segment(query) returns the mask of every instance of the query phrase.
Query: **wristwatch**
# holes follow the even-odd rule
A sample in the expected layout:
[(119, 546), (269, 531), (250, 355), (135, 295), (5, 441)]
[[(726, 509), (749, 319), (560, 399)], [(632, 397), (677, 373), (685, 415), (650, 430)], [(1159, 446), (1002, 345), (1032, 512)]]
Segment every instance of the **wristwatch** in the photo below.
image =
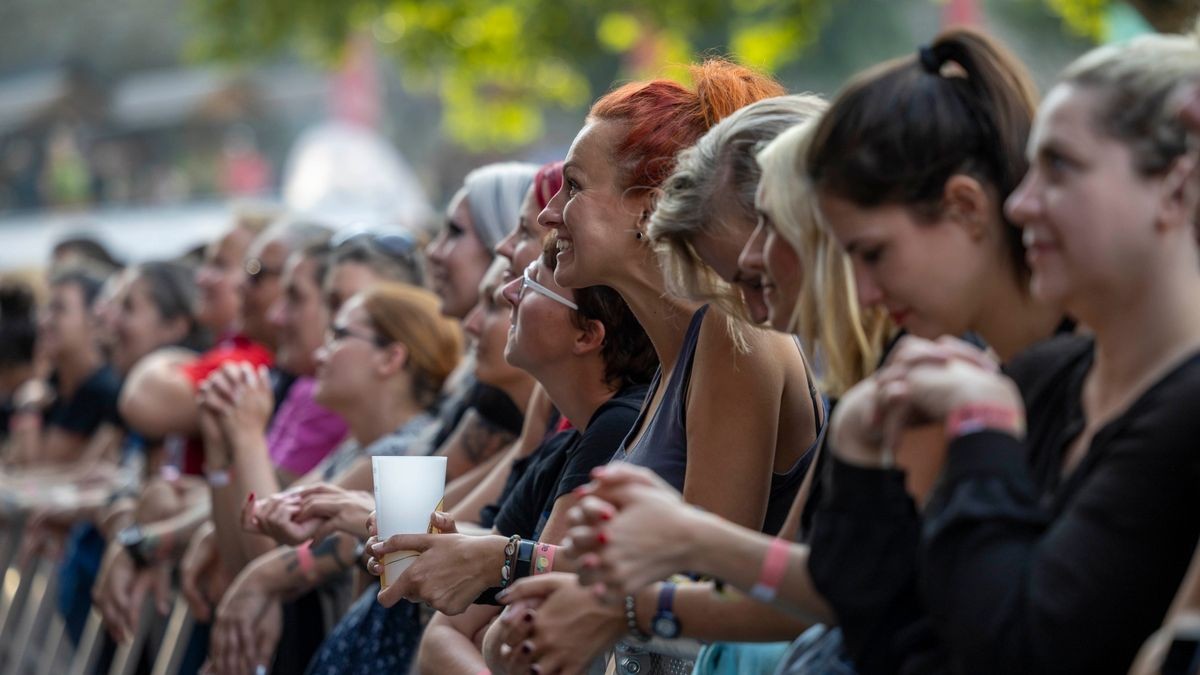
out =
[(660, 638), (669, 639), (677, 638), (681, 631), (678, 619), (672, 610), (676, 584), (668, 581), (663, 584), (659, 593), (657, 610), (651, 622), (651, 628), (653, 633)]
[(145, 535), (140, 525), (134, 524), (119, 531), (115, 536), (115, 541), (124, 548), (139, 569), (144, 569), (150, 565), (150, 561), (145, 557), (140, 549), (141, 544), (145, 539)]
[(1161, 675), (1195, 675), (1200, 669), (1200, 626), (1193, 625), (1182, 625), (1175, 629), (1172, 641), (1165, 656), (1161, 668)]

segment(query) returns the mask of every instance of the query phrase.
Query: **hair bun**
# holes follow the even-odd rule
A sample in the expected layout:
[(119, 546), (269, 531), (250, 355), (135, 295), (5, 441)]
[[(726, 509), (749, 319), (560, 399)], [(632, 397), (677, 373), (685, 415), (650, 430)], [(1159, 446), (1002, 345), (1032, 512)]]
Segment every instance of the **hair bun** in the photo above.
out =
[(741, 108), (761, 99), (784, 95), (786, 91), (778, 82), (764, 74), (752, 69), (721, 58), (713, 58), (689, 67), (694, 86), (700, 113), (707, 128)]

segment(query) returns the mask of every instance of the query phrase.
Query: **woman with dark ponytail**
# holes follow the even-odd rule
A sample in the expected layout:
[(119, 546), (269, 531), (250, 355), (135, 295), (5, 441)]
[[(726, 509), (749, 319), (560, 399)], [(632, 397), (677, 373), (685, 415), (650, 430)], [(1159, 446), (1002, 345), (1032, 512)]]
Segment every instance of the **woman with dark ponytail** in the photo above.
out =
[[(1200, 47), (1191, 38), (1148, 36), (1095, 50), (1068, 66), (1035, 118), (1028, 145), (1029, 170), (1007, 200), (1006, 215), (1023, 229), (1031, 298), (1075, 315), (1091, 334), (1060, 336), (1007, 361), (1004, 375), (960, 342), (905, 339), (880, 371), (847, 393), (833, 417), (829, 434), (831, 492), (818, 513), (810, 568), (818, 588), (834, 606), (861, 672), (929, 672), (931, 662), (961, 673), (1126, 673), (1141, 642), (1162, 620), (1200, 534), (1196, 401), (1200, 393), (1200, 265), (1194, 237), (1198, 190), (1195, 145), (1166, 103), (1176, 85), (1200, 73)], [(898, 430), (932, 421), (944, 427), (945, 448), (926, 448), (926, 460), (941, 476), (920, 515), (899, 482), (889, 448)], [(846, 565), (850, 553), (881, 565)]]
[(1035, 91), (1026, 69), (1005, 49), (991, 38), (964, 28), (947, 31), (909, 56), (886, 63), (855, 78), (839, 95), (819, 125), (806, 163), (829, 227), (852, 258), (861, 305), (880, 306), (908, 333), (928, 338), (976, 332), (1004, 362), (1036, 342), (1053, 334), (1063, 319), (1060, 309), (1029, 296), (1029, 273), (1019, 232), (1004, 215), (1003, 205), (1026, 171), (1025, 149), (1035, 109)]

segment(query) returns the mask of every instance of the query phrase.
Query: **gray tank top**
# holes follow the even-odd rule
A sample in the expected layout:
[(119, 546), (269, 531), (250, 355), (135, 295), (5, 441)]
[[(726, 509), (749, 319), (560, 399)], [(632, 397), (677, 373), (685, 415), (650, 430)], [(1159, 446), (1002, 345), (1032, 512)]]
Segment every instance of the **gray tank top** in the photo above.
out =
[[(618, 451), (616, 459), (621, 459), (652, 470), (676, 489), (682, 491), (685, 475), (687, 459), (686, 404), (692, 369), (701, 326), (709, 307), (705, 304), (693, 314), (686, 332), (675, 367), (667, 383), (659, 408), (650, 419), (646, 420), (647, 409), (662, 384), (662, 369), (660, 365), (653, 379), (644, 405), (633, 427)], [(646, 429), (635, 445), (628, 445), (644, 424)]]
[[(690, 320), (675, 368), (667, 382), (659, 408), (647, 422), (646, 415), (648, 405), (662, 384), (661, 365), (653, 379), (641, 412), (614, 459), (627, 461), (652, 470), (679, 491), (683, 490), (687, 461), (686, 405), (700, 328), (710, 306), (704, 305), (695, 312)], [(780, 529), (814, 453), (811, 446), (785, 474), (773, 473), (763, 531), (773, 535)], [(810, 371), (810, 389), (818, 433), (820, 429), (822, 401), (811, 384), (812, 379)], [(628, 445), (645, 423), (645, 431), (634, 446)]]

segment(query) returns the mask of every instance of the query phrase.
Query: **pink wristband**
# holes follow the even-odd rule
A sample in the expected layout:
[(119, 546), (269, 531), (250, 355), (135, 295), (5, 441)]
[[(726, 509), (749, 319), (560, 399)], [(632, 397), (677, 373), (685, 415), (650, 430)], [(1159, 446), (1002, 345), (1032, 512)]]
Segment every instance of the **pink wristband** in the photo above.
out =
[(958, 437), (987, 430), (993, 430), (1014, 433), (1022, 427), (1022, 411), (1016, 407), (994, 404), (966, 404), (952, 410), (947, 417), (945, 424), (946, 439), (952, 440)]
[(315, 577), (315, 561), (310, 546), (312, 541), (307, 541), (296, 548), (298, 566), (302, 574), (307, 579), (312, 581)]
[(777, 537), (772, 542), (766, 554), (758, 580), (750, 591), (750, 596), (764, 603), (771, 603), (775, 598), (779, 585), (782, 581), (786, 570), (789, 554), (790, 545), (787, 540)]
[(532, 571), (532, 575), (538, 575), (547, 573), (552, 571), (557, 546), (542, 543), (537, 546), (535, 553), (535, 557)]

